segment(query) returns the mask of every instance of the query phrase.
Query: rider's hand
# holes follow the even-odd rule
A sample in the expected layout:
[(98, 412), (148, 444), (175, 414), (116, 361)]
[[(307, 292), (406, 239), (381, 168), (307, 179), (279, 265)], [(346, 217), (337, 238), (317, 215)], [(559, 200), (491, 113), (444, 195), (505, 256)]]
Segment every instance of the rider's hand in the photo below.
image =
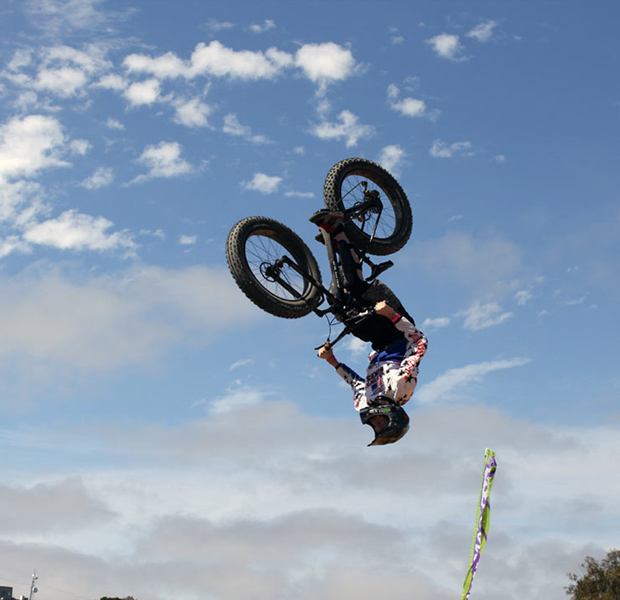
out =
[(379, 301), (375, 306), (375, 310), (377, 314), (384, 316), (392, 320), (398, 315), (391, 306), (388, 305), (386, 301)]
[(319, 348), (318, 353), (318, 357), (322, 359), (328, 360), (335, 355), (333, 355), (333, 350), (330, 348), (332, 347), (327, 344), (325, 344)]
[(327, 361), (331, 365), (336, 367), (339, 363), (333, 353), (332, 347), (328, 344), (324, 344), (318, 351), (318, 357)]

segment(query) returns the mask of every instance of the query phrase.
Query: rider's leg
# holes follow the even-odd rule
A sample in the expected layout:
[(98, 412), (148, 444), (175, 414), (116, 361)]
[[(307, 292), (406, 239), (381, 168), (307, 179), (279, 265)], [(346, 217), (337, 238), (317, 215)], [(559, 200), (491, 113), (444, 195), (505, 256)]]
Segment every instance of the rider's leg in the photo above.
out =
[(330, 211), (326, 209), (321, 209), (310, 217), (310, 221), (314, 223), (320, 228), (329, 233), (335, 250), (339, 256), (346, 288), (354, 296), (359, 296), (367, 289), (368, 285), (364, 279), (362, 267), (362, 260), (354, 248), (349, 241), (343, 226), (343, 213), (338, 211)]
[(340, 232), (336, 233), (333, 237), (340, 259), (346, 286), (353, 296), (359, 297), (365, 292), (369, 285), (364, 279), (362, 268), (362, 261), (354, 248), (350, 243), (344, 229)]
[(405, 317), (413, 324), (415, 325), (415, 320), (408, 312), (400, 300), (392, 290), (388, 286), (378, 279), (375, 279), (364, 294), (362, 299), (373, 305), (378, 302), (385, 300), (396, 312)]
[[(370, 342), (374, 350), (380, 351), (386, 348), (395, 342), (403, 339), (403, 333), (388, 319), (380, 315), (376, 315), (363, 326), (360, 331), (354, 333), (357, 337)], [(385, 300), (395, 311), (404, 316), (414, 324), (413, 318), (408, 313), (400, 301), (388, 286), (378, 280), (374, 280), (361, 297), (362, 304), (370, 307), (375, 306), (377, 302)]]

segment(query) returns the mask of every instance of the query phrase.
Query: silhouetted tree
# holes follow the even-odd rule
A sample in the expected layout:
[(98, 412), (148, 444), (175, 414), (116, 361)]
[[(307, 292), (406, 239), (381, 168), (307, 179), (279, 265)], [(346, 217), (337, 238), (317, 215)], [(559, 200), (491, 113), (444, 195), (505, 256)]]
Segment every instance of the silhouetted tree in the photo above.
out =
[(137, 600), (132, 596), (128, 596), (124, 598), (114, 597), (103, 597), (99, 600)]
[(574, 582), (565, 588), (566, 594), (574, 600), (620, 600), (620, 550), (611, 550), (600, 562), (588, 556), (581, 565), (583, 572), (581, 576), (569, 572), (569, 579)]

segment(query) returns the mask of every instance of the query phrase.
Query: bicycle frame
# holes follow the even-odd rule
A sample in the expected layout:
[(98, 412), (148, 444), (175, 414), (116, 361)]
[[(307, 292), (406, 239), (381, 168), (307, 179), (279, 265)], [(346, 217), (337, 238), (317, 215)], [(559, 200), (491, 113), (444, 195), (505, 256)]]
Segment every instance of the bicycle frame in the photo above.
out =
[[(281, 268), (286, 265), (296, 272), (310, 284), (319, 289), (330, 307), (324, 309), (316, 308), (312, 311), (321, 317), (331, 313), (345, 325), (344, 329), (331, 344), (332, 346), (349, 333), (366, 319), (374, 314), (374, 310), (366, 308), (360, 305), (352, 293), (346, 288), (344, 271), (342, 261), (339, 257), (332, 234), (321, 228), (320, 233), (326, 250), (331, 276), (331, 284), (329, 290), (308, 273), (301, 269), (297, 263), (285, 255), (266, 268), (264, 274), (269, 278), (275, 281), (295, 297), (301, 296), (280, 274)], [(364, 195), (366, 200), (342, 212), (344, 221), (351, 220), (365, 220), (365, 215), (370, 212), (379, 213), (370, 240), (374, 237), (382, 210), (381, 202), (376, 191), (367, 192), (365, 188)], [(371, 275), (364, 281), (371, 282), (382, 272), (393, 265), (392, 261), (387, 261), (378, 265), (374, 264), (360, 248), (354, 248), (362, 261), (371, 266)]]

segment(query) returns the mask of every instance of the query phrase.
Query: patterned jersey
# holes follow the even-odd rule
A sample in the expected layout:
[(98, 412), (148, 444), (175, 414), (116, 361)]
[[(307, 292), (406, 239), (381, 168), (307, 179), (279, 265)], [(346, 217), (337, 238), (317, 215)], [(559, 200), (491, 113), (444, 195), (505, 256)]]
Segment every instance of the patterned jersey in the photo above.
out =
[(401, 316), (395, 324), (396, 328), (404, 334), (404, 339), (397, 341), (381, 352), (373, 351), (369, 356), (369, 363), (365, 379), (361, 378), (357, 373), (343, 363), (339, 364), (336, 370), (341, 377), (349, 384), (353, 391), (355, 408), (358, 412), (371, 405), (380, 396), (385, 396), (402, 405), (408, 402), (417, 384), (418, 366), (427, 349), (428, 343), (426, 336), (406, 318)]

